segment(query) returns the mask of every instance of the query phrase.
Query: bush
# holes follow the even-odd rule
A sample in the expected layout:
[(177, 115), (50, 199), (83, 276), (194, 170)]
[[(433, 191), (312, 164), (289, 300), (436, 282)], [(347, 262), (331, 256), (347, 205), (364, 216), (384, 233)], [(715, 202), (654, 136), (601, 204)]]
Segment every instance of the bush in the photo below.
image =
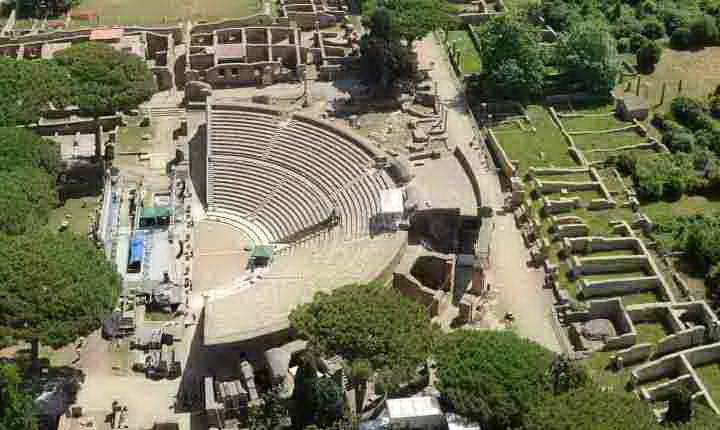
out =
[(617, 44), (617, 49), (619, 53), (625, 53), (630, 52), (630, 39), (626, 37), (618, 39)]
[(519, 337), (514, 333), (507, 331), (491, 331), (459, 330), (448, 335), (440, 345), (436, 354), (438, 386), (442, 396), (453, 408), (457, 413), (479, 422), (483, 428), (506, 428), (519, 426), (523, 421), (524, 413), (539, 400), (551, 384), (549, 369), (553, 360), (551, 353), (539, 345)]
[(675, 30), (671, 33), (670, 42), (670, 46), (675, 49), (679, 50), (683, 50), (688, 49), (691, 45), (691, 36), (689, 28), (685, 27), (680, 27)]
[(634, 33), (630, 38), (630, 51), (634, 53), (644, 46), (650, 43), (650, 40), (646, 37), (639, 33)]
[(690, 23), (689, 14), (685, 11), (677, 9), (665, 9), (661, 15), (666, 29), (667, 34), (671, 34), (680, 28), (688, 28)]
[(41, 169), (28, 167), (29, 168), (18, 168), (4, 171), (0, 170), (0, 211), (0, 233), (13, 234), (21, 234), (35, 227), (47, 224), (49, 213), (58, 203), (54, 178)]
[(636, 54), (636, 57), (639, 70), (650, 74), (654, 69), (656, 65), (660, 60), (662, 52), (662, 48), (655, 42), (650, 42), (639, 49)]
[(673, 115), (678, 122), (683, 125), (692, 129), (696, 129), (695, 125), (702, 121), (700, 119), (704, 113), (705, 106), (701, 101), (685, 96), (681, 96), (673, 99), (670, 108)]
[(657, 19), (653, 18), (647, 20), (643, 22), (642, 34), (649, 39), (654, 40), (664, 37), (665, 33), (665, 28), (662, 22)]
[(702, 129), (695, 132), (695, 141), (696, 145), (709, 149), (715, 153), (720, 155), (720, 129), (716, 128), (710, 129)]
[(662, 137), (662, 143), (673, 152), (682, 152), (689, 153), (693, 151), (695, 140), (693, 134), (690, 133), (684, 130), (675, 129), (664, 133)]
[(710, 45), (716, 43), (718, 39), (718, 30), (716, 22), (714, 18), (708, 15), (704, 15), (697, 18), (690, 23), (690, 41), (691, 45), (700, 47)]
[(681, 194), (690, 189), (698, 189), (705, 185), (700, 178), (695, 176), (692, 158), (688, 154), (679, 153), (675, 154), (655, 154), (639, 159), (636, 166), (634, 179), (638, 195), (642, 200), (651, 201), (663, 199), (678, 199)]
[(620, 154), (614, 155), (608, 160), (615, 166), (619, 173), (626, 176), (633, 176), (635, 173), (637, 162), (637, 158), (631, 154), (626, 152), (621, 152)]
[(720, 119), (720, 95), (715, 95), (710, 98), (709, 103), (709, 109), (712, 116), (716, 119)]

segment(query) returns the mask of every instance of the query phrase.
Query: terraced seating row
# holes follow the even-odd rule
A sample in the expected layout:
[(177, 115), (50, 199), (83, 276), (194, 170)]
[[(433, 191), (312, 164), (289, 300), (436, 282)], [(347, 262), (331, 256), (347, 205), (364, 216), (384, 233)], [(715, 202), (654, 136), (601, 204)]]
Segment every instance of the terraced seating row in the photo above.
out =
[(269, 241), (279, 241), (326, 219), (334, 208), (337, 212), (343, 232), (342, 239), (355, 239), (368, 235), (370, 219), (379, 212), (380, 190), (394, 187), (392, 180), (382, 172), (372, 170), (375, 161), (372, 151), (366, 151), (345, 132), (334, 133), (330, 125), (328, 129), (313, 119), (300, 115), (287, 122), (278, 114), (256, 112), (252, 106), (247, 112), (242, 106), (220, 107), (210, 109), (208, 181), (208, 204), (225, 214), (234, 213), (245, 222), (258, 223), (266, 230)]

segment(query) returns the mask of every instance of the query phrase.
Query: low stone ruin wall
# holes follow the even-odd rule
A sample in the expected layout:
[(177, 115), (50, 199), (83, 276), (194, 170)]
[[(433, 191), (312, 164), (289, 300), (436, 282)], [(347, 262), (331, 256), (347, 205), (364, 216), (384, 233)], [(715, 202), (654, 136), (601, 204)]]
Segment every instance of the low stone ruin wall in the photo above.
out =
[(545, 167), (531, 167), (528, 171), (528, 175), (533, 178), (541, 176), (558, 176), (572, 174), (576, 174), (589, 173), (590, 169), (585, 167), (575, 168), (567, 168)]
[(669, 335), (659, 341), (656, 346), (656, 356), (661, 356), (702, 345), (705, 341), (706, 328), (702, 326), (698, 326)]
[(642, 343), (617, 351), (611, 358), (611, 362), (617, 367), (638, 363), (647, 360), (651, 355), (653, 351), (653, 346), (649, 343)]
[(482, 206), (482, 199), (481, 190), (477, 176), (478, 172), (482, 171), (475, 161), (478, 158), (469, 153), (473, 151), (462, 142), (455, 147), (454, 154), (459, 163), (470, 181), (475, 197), (476, 204), (479, 211)]
[(565, 317), (565, 324), (584, 323), (596, 319), (606, 319), (611, 321), (616, 332), (616, 336), (605, 339), (605, 344), (604, 349), (609, 350), (627, 348), (635, 344), (637, 339), (637, 333), (633, 323), (623, 306), (621, 300), (617, 298), (603, 300), (592, 300), (588, 302), (589, 306), (588, 311), (572, 312), (568, 312)]
[(585, 253), (615, 251), (628, 250), (638, 254), (643, 252), (639, 239), (632, 237), (609, 237), (585, 236), (587, 237), (569, 238), (563, 241), (565, 251), (570, 254), (577, 253)]
[(543, 212), (547, 215), (550, 215), (560, 213), (569, 212), (579, 207), (580, 205), (580, 199), (577, 197), (572, 198), (550, 199), (544, 197), (541, 198), (542, 208)]
[(657, 276), (651, 276), (647, 277), (643, 277), (589, 281), (581, 279), (578, 284), (578, 294), (584, 298), (616, 296), (654, 291), (660, 288), (662, 284)]
[(485, 128), (484, 131), (485, 140), (490, 150), (496, 164), (507, 178), (510, 178), (516, 175), (516, 169), (512, 162), (501, 145), (499, 141), (491, 129)]
[(587, 191), (596, 191), (601, 192), (601, 187), (599, 183), (590, 181), (585, 182), (567, 181), (553, 181), (541, 180), (538, 178), (534, 178), (534, 188), (541, 193), (556, 193), (566, 189), (568, 192)]
[(555, 227), (555, 238), (566, 238), (586, 236), (590, 233), (590, 229), (588, 225), (584, 223), (579, 223), (575, 224), (569, 224), (559, 225)]
[(584, 275), (605, 274), (642, 271), (648, 271), (650, 264), (646, 255), (629, 255), (627, 256), (587, 257), (572, 256), (569, 261), (570, 270), (576, 278)]
[(641, 388), (640, 395), (643, 400), (653, 402), (664, 401), (668, 400), (674, 391), (681, 388), (687, 390), (691, 393), (699, 392), (700, 388), (691, 374), (684, 374), (669, 381), (647, 388)]

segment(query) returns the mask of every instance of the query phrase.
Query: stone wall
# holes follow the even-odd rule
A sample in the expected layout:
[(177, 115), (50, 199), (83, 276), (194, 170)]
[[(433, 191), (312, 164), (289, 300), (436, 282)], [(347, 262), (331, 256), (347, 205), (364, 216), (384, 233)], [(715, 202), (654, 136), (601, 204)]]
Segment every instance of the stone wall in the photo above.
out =
[(491, 129), (485, 128), (483, 131), (483, 135), (485, 136), (485, 140), (490, 150), (496, 164), (507, 178), (510, 178), (516, 175), (516, 169), (512, 162), (501, 145), (499, 141)]
[(637, 238), (633, 237), (604, 237), (590, 236), (588, 237), (568, 238), (563, 241), (565, 251), (569, 253), (585, 253), (614, 251), (625, 250), (629, 250), (639, 254), (642, 253), (642, 249)]
[(460, 143), (455, 147), (454, 154), (459, 163), (465, 172), (472, 186), (475, 197), (478, 212), (482, 206), (482, 196), (478, 178), (477, 175), (481, 170), (480, 166), (477, 166), (475, 161), (477, 157), (467, 145)]
[(577, 285), (578, 294), (585, 298), (615, 296), (654, 291), (661, 287), (660, 280), (655, 276), (643, 277), (588, 281), (582, 278)]
[(645, 271), (647, 272), (650, 267), (647, 255), (629, 255), (627, 256), (587, 257), (572, 256), (569, 261), (570, 269), (576, 278), (585, 275)]
[(659, 341), (656, 347), (656, 356), (660, 356), (701, 345), (705, 342), (705, 327), (699, 326), (684, 330), (667, 336)]
[(641, 343), (618, 351), (612, 356), (611, 360), (618, 368), (626, 365), (630, 365), (644, 361), (648, 359), (652, 353), (653, 349), (653, 345), (646, 343)]

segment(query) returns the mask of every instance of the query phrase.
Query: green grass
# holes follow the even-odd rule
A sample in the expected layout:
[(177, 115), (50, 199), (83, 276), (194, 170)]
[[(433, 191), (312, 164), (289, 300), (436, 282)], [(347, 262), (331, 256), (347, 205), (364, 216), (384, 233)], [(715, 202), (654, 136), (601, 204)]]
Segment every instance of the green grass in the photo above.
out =
[(603, 195), (599, 191), (593, 190), (586, 191), (569, 191), (565, 194), (560, 192), (547, 193), (543, 193), (543, 197), (546, 197), (554, 200), (562, 198), (570, 198), (579, 197), (581, 201), (585, 202), (589, 202), (593, 199), (603, 198)]
[(461, 57), (461, 65), (460, 63), (461, 73), (468, 74), (480, 73), (482, 67), (480, 57), (467, 31), (466, 30), (448, 31), (447, 39), (448, 46), (455, 46), (460, 53)]
[(78, 234), (84, 235), (88, 232), (89, 219), (88, 215), (93, 213), (96, 206), (98, 197), (85, 197), (74, 199), (68, 199), (64, 205), (53, 210), (50, 214), (47, 226), (51, 230), (56, 231), (64, 220), (68, 220), (69, 224), (68, 229)]
[(641, 206), (641, 210), (649, 216), (656, 223), (667, 221), (675, 217), (714, 213), (715, 212), (720, 213), (720, 196), (689, 196), (685, 195), (677, 201), (661, 201), (650, 203), (646, 203)]
[(712, 364), (699, 367), (694, 369), (703, 382), (713, 400), (718, 401), (720, 400), (720, 366), (717, 362)]
[(637, 332), (637, 343), (649, 343), (653, 345), (657, 344), (658, 342), (669, 334), (662, 323), (657, 323), (648, 322), (644, 323), (635, 323), (634, 325)]
[(538, 175), (537, 177), (542, 181), (562, 181), (581, 182), (585, 182), (592, 181), (592, 177), (590, 176), (589, 172), (584, 172), (582, 173), (572, 173), (556, 175)]
[(560, 118), (568, 132), (577, 131), (604, 130), (626, 127), (632, 125), (632, 123), (623, 121), (611, 115), (605, 116), (570, 117)]
[(256, 0), (155, 0), (151, 1), (133, 0), (84, 0), (81, 6), (82, 10), (92, 10), (97, 12), (101, 25), (128, 24), (153, 24), (176, 23), (187, 19), (212, 21), (227, 18), (234, 18), (247, 16), (256, 13), (260, 10), (260, 2)]
[(573, 140), (578, 147), (585, 152), (587, 157), (589, 151), (599, 149), (612, 149), (625, 146), (641, 144), (646, 142), (646, 139), (642, 137), (633, 131), (627, 131), (623, 132), (595, 134), (577, 135), (572, 136)]
[(498, 130), (494, 132), (510, 159), (519, 161), (519, 173), (524, 176), (530, 167), (534, 166), (539, 167), (579, 167), (568, 153), (568, 146), (564, 137), (553, 121), (548, 111), (541, 106), (533, 105), (527, 107), (527, 113), (532, 124), (524, 126), (527, 128), (534, 127), (536, 132), (517, 130), (510, 131)]
[(118, 134), (118, 142), (116, 150), (117, 153), (126, 152), (139, 152), (147, 150), (150, 145), (148, 141), (143, 141), (142, 136), (148, 134), (152, 135), (152, 127), (147, 127), (129, 126), (120, 128)]
[(145, 320), (150, 321), (170, 321), (174, 319), (174, 314), (166, 312), (158, 311), (146, 311), (145, 316)]
[(649, 303), (660, 302), (664, 301), (659, 295), (654, 292), (643, 292), (645, 293), (630, 294), (621, 296), (622, 303), (626, 306)]
[(589, 254), (584, 254), (585, 256), (592, 257), (601, 257), (620, 256), (624, 256), (637, 255), (637, 252), (631, 249), (621, 249), (623, 250), (600, 251), (596, 251)]

